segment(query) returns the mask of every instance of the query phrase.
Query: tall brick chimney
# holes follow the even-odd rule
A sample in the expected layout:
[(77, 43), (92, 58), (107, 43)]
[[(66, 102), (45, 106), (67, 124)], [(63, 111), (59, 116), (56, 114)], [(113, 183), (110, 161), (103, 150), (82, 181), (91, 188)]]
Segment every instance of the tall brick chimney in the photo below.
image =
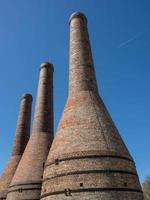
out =
[(40, 75), (37, 96), (35, 110), (32, 134), (29, 141), (18, 167), (11, 183), (7, 197), (7, 200), (28, 199), (35, 200), (40, 199), (41, 185), (42, 178), (45, 161), (50, 147), (53, 139), (53, 68), (52, 64), (47, 63), (43, 63), (40, 67)]
[(71, 200), (134, 200), (143, 200), (143, 196), (137, 173), (135, 167), (134, 162), (118, 132), (102, 100), (99, 95), (96, 80), (87, 26), (87, 20), (84, 14), (78, 12), (71, 15), (70, 22), (70, 59), (69, 82), (69, 95), (54, 140), (45, 165), (41, 197), (42, 200), (62, 200), (66, 199)]
[(13, 147), (11, 156), (1, 177), (0, 178), (0, 200), (5, 199), (6, 199), (8, 187), (13, 177), (19, 162), (21, 158), (25, 148), (29, 139), (30, 129), (31, 114), (32, 96), (29, 94), (24, 94), (21, 98), (21, 102), (19, 114), (17, 124)]

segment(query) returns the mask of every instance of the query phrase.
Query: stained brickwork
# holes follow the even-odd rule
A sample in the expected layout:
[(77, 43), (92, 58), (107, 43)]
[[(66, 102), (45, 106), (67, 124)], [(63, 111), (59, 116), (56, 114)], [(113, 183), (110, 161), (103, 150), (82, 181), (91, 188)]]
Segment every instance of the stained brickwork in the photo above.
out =
[(29, 199), (36, 200), (40, 199), (41, 184), (44, 166), (45, 161), (50, 147), (53, 139), (53, 68), (52, 64), (47, 63), (43, 63), (40, 67), (40, 74), (38, 87), (36, 103), (35, 110), (32, 134), (25, 151), (19, 164), (8, 191), (7, 200)]
[(143, 200), (143, 196), (134, 162), (125, 145), (102, 100), (99, 95), (96, 80), (87, 26), (87, 18), (81, 13), (74, 13), (70, 19), (70, 58), (69, 81), (69, 95), (57, 130), (56, 135), (49, 153), (45, 167), (44, 172), (41, 196), (41, 200), (100, 200)]
[(14, 140), (12, 153), (4, 171), (1, 177), (0, 178), (0, 199), (6, 199), (8, 187), (13, 177), (19, 162), (26, 146), (29, 138), (30, 130), (31, 112), (32, 96), (29, 94), (24, 94), (21, 98), (21, 102), (20, 109), (19, 113), (18, 118)]

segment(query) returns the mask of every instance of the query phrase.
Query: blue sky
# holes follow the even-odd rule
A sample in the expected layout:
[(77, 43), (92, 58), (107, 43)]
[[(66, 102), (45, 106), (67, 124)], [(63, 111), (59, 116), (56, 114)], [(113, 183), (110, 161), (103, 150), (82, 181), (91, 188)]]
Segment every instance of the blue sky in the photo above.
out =
[[(0, 97), (0, 173), (1, 173), (10, 155), (16, 126), (20, 100), (20, 96), (25, 92), (32, 93), (35, 101), (40, 62), (48, 61), (52, 62), (55, 68), (54, 79), (54, 87), (55, 97), (54, 101), (55, 111), (55, 128), (56, 128), (62, 112), (67, 97), (68, 81), (69, 39), (69, 17), (72, 12), (76, 11), (80, 11), (84, 12), (88, 19), (88, 23), (91, 42), (97, 78), (100, 93), (107, 107), (135, 161), (141, 182), (143, 181), (146, 175), (150, 175), (150, 112), (150, 58), (149, 54), (150, 50), (150, 0), (144, 0), (68, 0), (1, 0), (0, 5)], [(33, 103), (33, 112), (34, 110), (34, 101)]]

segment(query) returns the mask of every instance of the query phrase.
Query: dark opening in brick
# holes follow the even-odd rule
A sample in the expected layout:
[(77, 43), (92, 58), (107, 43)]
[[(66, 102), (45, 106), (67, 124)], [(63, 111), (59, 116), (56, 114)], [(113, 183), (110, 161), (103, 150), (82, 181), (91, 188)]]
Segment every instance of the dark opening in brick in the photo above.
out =
[(71, 196), (71, 189), (67, 188), (66, 190), (65, 188), (65, 195), (67, 196)]
[(22, 193), (22, 188), (19, 188), (18, 191), (20, 193)]
[(80, 183), (80, 187), (83, 187), (83, 183)]
[(127, 187), (127, 183), (125, 181), (124, 183), (124, 187)]
[(55, 159), (55, 165), (58, 165), (59, 164), (59, 160), (57, 159)]

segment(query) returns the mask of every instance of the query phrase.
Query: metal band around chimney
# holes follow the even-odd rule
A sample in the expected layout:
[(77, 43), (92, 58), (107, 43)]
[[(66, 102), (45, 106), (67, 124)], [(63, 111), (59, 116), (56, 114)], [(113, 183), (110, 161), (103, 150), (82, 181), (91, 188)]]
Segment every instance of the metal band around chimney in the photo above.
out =
[(133, 175), (137, 177), (137, 174), (133, 172), (129, 171), (121, 170), (117, 170), (107, 169), (103, 169), (101, 170), (87, 170), (77, 171), (62, 173), (49, 177), (48, 177), (44, 179), (43, 178), (43, 182), (56, 178), (66, 176), (71, 176), (75, 175), (88, 174), (94, 173), (98, 174), (102, 173), (100, 174), (112, 174), (117, 173), (122, 174)]
[[(138, 189), (126, 188), (81, 188), (79, 189), (70, 189), (70, 193), (74, 193), (87, 192), (113, 192), (111, 191), (118, 192), (131, 192), (142, 193), (142, 191)], [(49, 196), (56, 195), (65, 194), (65, 190), (60, 190), (62, 191), (57, 191), (45, 193), (46, 194), (41, 195), (41, 199), (42, 198)]]

